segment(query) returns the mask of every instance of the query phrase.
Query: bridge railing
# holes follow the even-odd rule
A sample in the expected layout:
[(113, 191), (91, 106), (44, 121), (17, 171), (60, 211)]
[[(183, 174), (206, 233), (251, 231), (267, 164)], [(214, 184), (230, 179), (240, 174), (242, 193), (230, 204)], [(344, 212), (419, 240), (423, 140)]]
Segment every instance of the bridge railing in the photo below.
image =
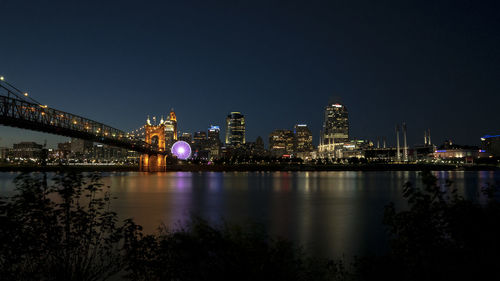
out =
[(98, 122), (73, 114), (16, 98), (11, 95), (0, 95), (0, 124), (50, 133), (89, 140), (142, 152), (151, 152), (155, 153), (160, 152), (149, 144), (125, 132)]

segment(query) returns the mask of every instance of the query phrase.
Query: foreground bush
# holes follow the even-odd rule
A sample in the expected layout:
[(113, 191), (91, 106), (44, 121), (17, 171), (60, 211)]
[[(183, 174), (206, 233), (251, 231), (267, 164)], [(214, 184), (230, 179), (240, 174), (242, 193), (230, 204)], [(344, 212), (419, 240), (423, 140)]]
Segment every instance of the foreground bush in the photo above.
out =
[(340, 277), (343, 273), (341, 265), (326, 261), (307, 257), (302, 250), (288, 241), (280, 239), (272, 239), (257, 227), (253, 226), (243, 227), (225, 224), (218, 226), (213, 226), (203, 219), (193, 218), (191, 222), (183, 228), (172, 231), (162, 228), (159, 235), (141, 236), (131, 247), (127, 257), (129, 264), (128, 270), (130, 273), (128, 277), (134, 280), (332, 280), (335, 276)]
[(0, 199), (0, 280), (103, 280), (120, 277), (132, 280), (360, 280), (491, 280), (500, 279), (500, 274), (496, 269), (500, 254), (500, 203), (495, 189), (489, 187), (484, 190), (485, 202), (466, 200), (448, 186), (443, 189), (437, 183), (437, 179), (429, 173), (422, 173), (424, 188), (417, 188), (408, 182), (404, 187), (403, 194), (409, 205), (403, 210), (398, 210), (392, 205), (387, 206), (384, 218), (391, 240), (391, 247), (387, 254), (379, 257), (358, 257), (348, 273), (341, 262), (310, 258), (298, 247), (286, 240), (269, 237), (258, 225), (241, 226), (226, 224), (215, 226), (200, 218), (193, 218), (187, 225), (174, 230), (163, 227), (155, 235), (145, 235), (140, 227), (130, 219), (118, 224), (117, 214), (110, 210), (111, 195), (108, 188), (102, 185), (98, 174), (83, 175), (71, 173), (56, 175), (50, 185), (42, 174), (24, 174), (15, 179), (17, 194), (13, 197)]
[(404, 184), (403, 195), (408, 204), (408, 210), (396, 210), (393, 204), (386, 207), (384, 218), (384, 222), (388, 227), (389, 234), (391, 238), (391, 245), (389, 253), (379, 258), (370, 257), (359, 258), (356, 269), (357, 279), (364, 280), (382, 279), (387, 280), (500, 280), (500, 273), (497, 269), (497, 265), (500, 258), (500, 203), (497, 197), (497, 191), (492, 186), (488, 186), (483, 189), (482, 197), (487, 198), (486, 203), (479, 200), (468, 200), (458, 195), (449, 182), (443, 189), (437, 183), (437, 178), (428, 172), (422, 172), (424, 187), (420, 189), (415, 187), (410, 183)]
[(0, 199), (0, 280), (105, 280), (112, 276), (116, 279), (121, 276), (133, 280), (329, 280), (335, 275), (341, 276), (341, 265), (323, 260), (314, 260), (306, 256), (302, 250), (286, 240), (269, 238), (258, 226), (241, 227), (227, 224), (219, 226), (212, 226), (202, 219), (195, 218), (183, 228), (169, 231), (164, 227), (155, 235), (143, 235), (141, 227), (129, 219), (121, 223), (117, 223), (117, 214), (110, 210), (111, 195), (108, 187), (103, 187), (98, 174), (83, 175), (74, 173), (56, 175), (51, 184), (40, 174), (24, 174), (15, 179), (17, 194), (13, 197)]
[(17, 194), (11, 198), (3, 198), (0, 203), (0, 280), (103, 280), (119, 272), (124, 267), (123, 246), (125, 239), (127, 225), (117, 225), (117, 214), (109, 210), (111, 196), (100, 182), (100, 178), (96, 173), (84, 177), (80, 174), (71, 173), (67, 174), (57, 174), (49, 186), (43, 175), (23, 174), (15, 179)]

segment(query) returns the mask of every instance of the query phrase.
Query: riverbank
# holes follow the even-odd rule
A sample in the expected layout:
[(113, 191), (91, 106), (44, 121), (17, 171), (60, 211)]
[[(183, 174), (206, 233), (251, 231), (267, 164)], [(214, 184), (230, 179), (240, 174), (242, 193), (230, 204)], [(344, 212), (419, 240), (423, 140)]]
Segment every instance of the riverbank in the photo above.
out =
[[(289, 164), (282, 163), (278, 164), (240, 164), (222, 165), (190, 164), (177, 164), (168, 166), (166, 171), (207, 172), (227, 172), (236, 171), (243, 172), (248, 171), (252, 172), (263, 171), (419, 171), (423, 170), (442, 171), (465, 170), (469, 171), (490, 170), (500, 170), (500, 167), (489, 165), (463, 165), (441, 164), (382, 164), (378, 163), (368, 164), (338, 164), (324, 165), (302, 164)], [(0, 165), (0, 172), (21, 171), (21, 172), (38, 171), (80, 171), (89, 172), (93, 171), (108, 172), (134, 172), (139, 171), (139, 165), (59, 165), (49, 166), (27, 165)]]
[(51, 172), (62, 171), (66, 171), (97, 172), (133, 172), (139, 171), (139, 165), (51, 165), (47, 166), (35, 165), (0, 165), (0, 172), (21, 172), (42, 171)]
[(234, 165), (175, 165), (168, 167), (168, 171), (213, 171), (217, 172), (232, 171), (412, 171), (431, 170), (435, 171), (450, 170), (499, 170), (500, 168), (495, 166), (485, 166), (481, 165), (467, 166), (462, 166), (442, 164), (342, 164), (320, 165), (298, 164), (238, 164)]

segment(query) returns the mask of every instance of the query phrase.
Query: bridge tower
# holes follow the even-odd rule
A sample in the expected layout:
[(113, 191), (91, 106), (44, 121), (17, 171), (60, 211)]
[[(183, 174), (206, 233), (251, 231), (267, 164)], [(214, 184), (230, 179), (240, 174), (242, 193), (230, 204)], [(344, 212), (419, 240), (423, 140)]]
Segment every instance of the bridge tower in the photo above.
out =
[(140, 170), (142, 171), (149, 172), (166, 171), (166, 156), (165, 129), (165, 125), (162, 119), (159, 125), (152, 125), (148, 117), (146, 125), (144, 126), (145, 136), (145, 142), (149, 144), (153, 147), (157, 149), (160, 153), (145, 153), (140, 156)]

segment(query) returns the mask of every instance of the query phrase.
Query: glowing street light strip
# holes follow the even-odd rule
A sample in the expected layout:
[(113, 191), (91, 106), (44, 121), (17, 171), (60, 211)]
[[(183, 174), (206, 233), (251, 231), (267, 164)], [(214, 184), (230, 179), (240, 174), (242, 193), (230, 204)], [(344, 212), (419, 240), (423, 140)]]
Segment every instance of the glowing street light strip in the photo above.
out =
[(188, 159), (191, 155), (191, 148), (189, 144), (187, 142), (183, 141), (178, 141), (174, 143), (171, 149), (172, 154), (176, 156), (177, 156), (178, 159), (184, 160)]

